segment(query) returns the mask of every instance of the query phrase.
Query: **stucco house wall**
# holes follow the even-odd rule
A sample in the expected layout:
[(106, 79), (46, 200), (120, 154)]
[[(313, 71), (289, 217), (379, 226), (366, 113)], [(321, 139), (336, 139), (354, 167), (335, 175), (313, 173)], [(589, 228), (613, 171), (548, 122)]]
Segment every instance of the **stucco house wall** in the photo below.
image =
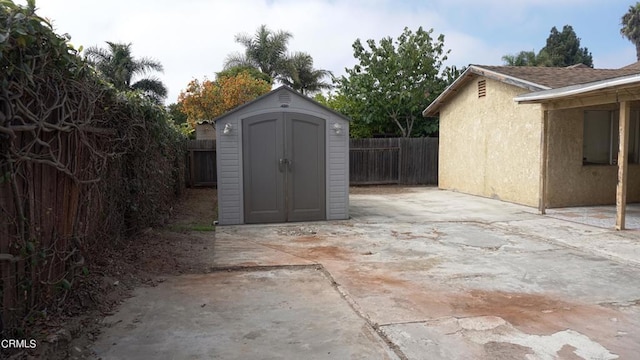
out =
[[(451, 100), (440, 109), (439, 184), (440, 189), (451, 190), (533, 206), (538, 205), (540, 158), (541, 105), (519, 105), (513, 101), (514, 97), (528, 91), (522, 88), (479, 76), (467, 82)], [(478, 80), (486, 80), (486, 97), (478, 97)]]
[[(573, 109), (550, 111), (549, 116), (549, 131), (550, 135), (548, 153), (549, 159), (547, 201), (550, 208), (558, 207), (615, 204), (618, 169), (617, 165), (583, 165), (584, 117), (585, 107)], [(629, 164), (627, 195), (627, 202), (640, 202), (640, 164)], [(614, 105), (609, 106), (591, 107), (588, 110), (612, 110), (618, 107)]]

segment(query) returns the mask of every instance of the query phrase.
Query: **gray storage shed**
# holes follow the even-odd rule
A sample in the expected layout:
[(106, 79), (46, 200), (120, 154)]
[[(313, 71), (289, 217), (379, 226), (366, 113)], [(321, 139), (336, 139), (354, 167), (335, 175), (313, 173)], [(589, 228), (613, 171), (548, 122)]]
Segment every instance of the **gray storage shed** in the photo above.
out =
[(218, 187), (218, 221), (220, 225), (348, 219), (349, 178), (349, 119), (286, 86), (282, 86), (215, 119)]

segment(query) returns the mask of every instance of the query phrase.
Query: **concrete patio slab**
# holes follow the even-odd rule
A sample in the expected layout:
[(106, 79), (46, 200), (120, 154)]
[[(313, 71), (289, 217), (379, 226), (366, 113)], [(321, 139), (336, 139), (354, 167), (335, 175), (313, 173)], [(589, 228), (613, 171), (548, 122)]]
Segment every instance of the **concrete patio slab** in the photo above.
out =
[(125, 302), (118, 313), (104, 320), (110, 325), (95, 344), (94, 350), (101, 359), (356, 359), (398, 359), (373, 329), (349, 307), (322, 272), (312, 267), (292, 267), (261, 271), (219, 272), (203, 275), (188, 275), (171, 278), (158, 287), (137, 289), (134, 297)]
[[(368, 354), (373, 358), (397, 356), (402, 359), (485, 359), (508, 358), (553, 359), (600, 359), (633, 358), (640, 349), (640, 232), (619, 232), (538, 215), (532, 208), (430, 188), (409, 188), (402, 192), (351, 195), (351, 220), (307, 223), (218, 227), (214, 240), (216, 250), (212, 268), (232, 269), (263, 265), (276, 266), (319, 264), (335, 284), (326, 281), (314, 291), (338, 291), (342, 296), (325, 299), (338, 307), (346, 307), (360, 322), (359, 329), (375, 329), (354, 335), (352, 339), (369, 338), (376, 344)], [(273, 308), (272, 282), (250, 284), (250, 296), (236, 296), (246, 308), (256, 309), (249, 316), (257, 327), (267, 326), (259, 313)], [(218, 334), (206, 340), (236, 353), (244, 348), (240, 342), (229, 341), (225, 331), (236, 334), (253, 331), (248, 328), (237, 329), (235, 318), (223, 318), (222, 311), (207, 324)], [(303, 323), (306, 315), (314, 319), (316, 306), (327, 314), (327, 326), (313, 330), (323, 334), (336, 327), (353, 334), (358, 333), (341, 320), (346, 314), (334, 315), (320, 304), (311, 302), (310, 315), (296, 314)], [(225, 287), (226, 280), (217, 272), (207, 285), (211, 303), (224, 303), (225, 291), (211, 291), (213, 286)], [(303, 293), (309, 292), (299, 282), (288, 282), (288, 275), (279, 280), (287, 284), (279, 299), (296, 296), (298, 286)], [(239, 294), (249, 293), (231, 271), (228, 288), (240, 287)], [(269, 343), (259, 343), (266, 353), (277, 358), (279, 349), (272, 351)], [(114, 338), (106, 338), (102, 350), (113, 351), (108, 345)], [(298, 325), (293, 322), (282, 325), (298, 330)], [(244, 358), (265, 358), (249, 352)], [(202, 327), (194, 338), (206, 336)], [(346, 356), (354, 358), (347, 344)], [(206, 286), (200, 282), (185, 286)], [(171, 284), (179, 284), (182, 280), (175, 278)]]
[[(574, 207), (551, 209), (547, 209), (547, 215), (559, 219), (608, 229), (614, 229), (616, 220), (616, 208), (614, 204), (610, 206), (598, 206)], [(640, 230), (640, 204), (627, 204), (626, 211), (625, 228), (628, 230)]]

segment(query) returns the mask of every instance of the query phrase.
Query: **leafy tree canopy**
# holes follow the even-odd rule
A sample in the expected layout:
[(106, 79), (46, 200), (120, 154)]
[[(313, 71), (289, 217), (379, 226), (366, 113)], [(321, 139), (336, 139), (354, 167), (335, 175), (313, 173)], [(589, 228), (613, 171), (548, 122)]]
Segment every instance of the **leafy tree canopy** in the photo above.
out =
[(545, 46), (536, 54), (535, 51), (522, 51), (514, 55), (505, 55), (502, 58), (506, 65), (515, 66), (535, 66), (558, 67), (565, 67), (578, 64), (583, 64), (593, 68), (593, 61), (592, 56), (586, 47), (581, 47), (580, 41), (571, 25), (565, 25), (561, 32), (554, 26), (551, 30)]
[(182, 91), (178, 99), (181, 109), (187, 116), (187, 120), (193, 129), (197, 120), (211, 120), (225, 113), (270, 91), (271, 85), (267, 82), (263, 80), (254, 78), (249, 72), (242, 72), (235, 76), (226, 76), (220, 77), (215, 81), (211, 81), (206, 79), (202, 81), (195, 79), (190, 82), (186, 90)]
[(421, 114), (422, 110), (443, 91), (447, 83), (451, 69), (442, 69), (443, 63), (447, 58), (449, 51), (444, 49), (444, 35), (439, 35), (436, 40), (432, 38), (433, 29), (426, 31), (421, 27), (415, 32), (405, 28), (402, 34), (396, 39), (387, 36), (378, 42), (368, 39), (365, 46), (359, 39), (353, 43), (354, 56), (360, 62), (351, 69), (346, 69), (347, 76), (342, 76), (337, 82), (338, 96), (344, 96), (349, 106), (348, 114), (354, 121), (352, 126), (357, 127), (361, 125), (375, 131), (390, 131), (395, 134), (405, 137), (413, 136), (417, 122), (425, 135), (436, 134), (438, 126), (436, 119), (424, 119)]
[[(352, 97), (348, 97), (344, 94), (340, 92), (333, 92), (326, 94), (318, 93), (312, 98), (320, 103), (352, 119), (358, 119), (360, 114), (364, 113), (363, 103), (358, 101)], [(353, 121), (350, 125), (349, 131), (350, 137), (357, 138), (370, 138), (376, 136), (374, 135), (393, 133), (395, 125), (390, 122), (382, 123), (367, 123), (363, 121)]]

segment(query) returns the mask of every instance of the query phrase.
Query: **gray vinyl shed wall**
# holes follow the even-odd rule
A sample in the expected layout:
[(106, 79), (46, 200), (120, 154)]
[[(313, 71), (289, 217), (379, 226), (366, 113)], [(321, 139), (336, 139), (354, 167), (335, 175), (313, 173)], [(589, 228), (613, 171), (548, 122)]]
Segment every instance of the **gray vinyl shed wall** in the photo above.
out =
[[(218, 224), (223, 225), (244, 224), (244, 209), (242, 135), (242, 120), (260, 114), (278, 112), (289, 112), (306, 114), (325, 119), (326, 144), (325, 149), (326, 168), (325, 172), (326, 182), (326, 220), (337, 220), (348, 219), (349, 197), (349, 119), (340, 114), (335, 112), (287, 87), (283, 86), (216, 119), (215, 118), (216, 137), (218, 189)], [(225, 124), (231, 124), (232, 131), (228, 134), (224, 134)], [(342, 129), (339, 135), (334, 129), (334, 124), (340, 124)]]

